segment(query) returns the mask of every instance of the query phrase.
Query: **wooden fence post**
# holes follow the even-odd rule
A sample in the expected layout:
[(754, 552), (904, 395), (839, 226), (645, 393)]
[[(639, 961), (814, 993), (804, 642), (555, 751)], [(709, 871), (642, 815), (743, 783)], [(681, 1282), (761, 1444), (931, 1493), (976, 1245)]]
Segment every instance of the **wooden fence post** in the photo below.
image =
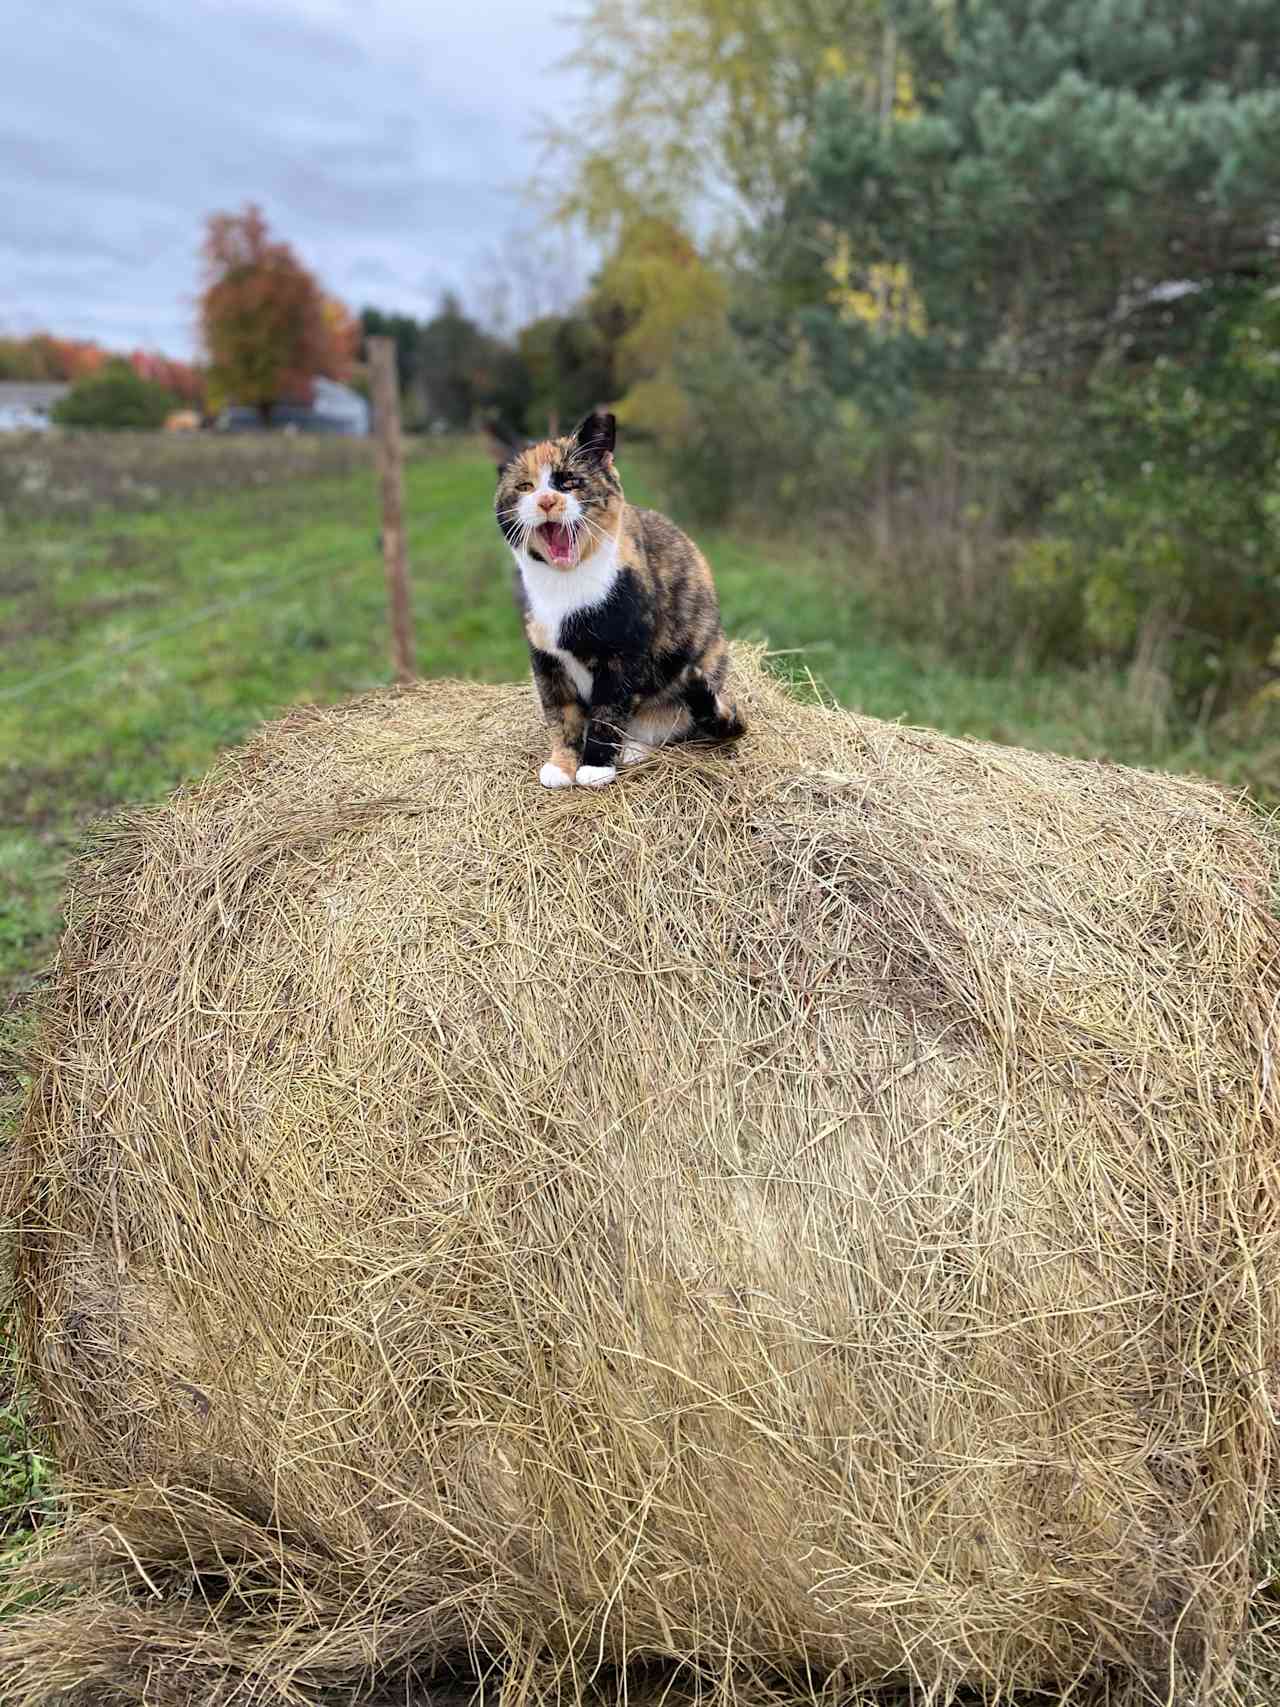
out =
[(402, 442), (394, 342), (390, 337), (370, 336), (366, 341), (372, 380), (374, 427), (381, 500), (382, 539), (391, 639), (391, 661), (397, 679), (403, 683), (414, 679), (414, 652), (403, 517)]

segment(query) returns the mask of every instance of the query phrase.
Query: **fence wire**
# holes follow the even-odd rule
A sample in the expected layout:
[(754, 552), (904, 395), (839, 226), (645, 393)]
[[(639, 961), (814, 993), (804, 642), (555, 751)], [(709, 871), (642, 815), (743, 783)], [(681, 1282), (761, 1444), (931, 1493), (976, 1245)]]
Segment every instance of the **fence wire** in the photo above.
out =
[(42, 688), (85, 669), (98, 668), (144, 650), (157, 641), (183, 632), (226, 612), (263, 600), (282, 590), (316, 579), (328, 571), (338, 579), (354, 572), (359, 565), (353, 562), (335, 572), (331, 558), (290, 574), (255, 584), (234, 597), (212, 603), (173, 623), (156, 627), (145, 634), (118, 646), (106, 648), (27, 678), (7, 688), (0, 688), (0, 703), (22, 699)]

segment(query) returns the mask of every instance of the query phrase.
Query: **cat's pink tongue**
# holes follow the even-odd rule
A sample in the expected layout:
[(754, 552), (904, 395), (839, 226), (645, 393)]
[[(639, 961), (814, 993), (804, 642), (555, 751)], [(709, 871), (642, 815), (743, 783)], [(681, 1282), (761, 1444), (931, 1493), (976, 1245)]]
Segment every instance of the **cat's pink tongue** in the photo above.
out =
[(572, 559), (573, 542), (571, 529), (562, 523), (547, 523), (540, 530), (540, 535), (544, 545), (552, 561), (558, 564), (568, 564)]

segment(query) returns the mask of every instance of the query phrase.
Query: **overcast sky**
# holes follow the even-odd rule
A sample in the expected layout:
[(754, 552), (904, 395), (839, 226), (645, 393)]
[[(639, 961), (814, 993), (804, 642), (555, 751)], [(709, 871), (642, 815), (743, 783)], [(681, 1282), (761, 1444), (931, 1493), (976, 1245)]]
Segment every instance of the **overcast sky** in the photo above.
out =
[(0, 70), (0, 332), (49, 330), (122, 348), (139, 345), (191, 355), (203, 215), (255, 200), (328, 288), (357, 309), (367, 302), (422, 315), (432, 311), (444, 286), (483, 288), (485, 257), (535, 212), (527, 192), (541, 157), (534, 135), (540, 117), (568, 112), (575, 92), (572, 74), (555, 68), (574, 37), (555, 17), (572, 6), (523, 0), (7, 0)]

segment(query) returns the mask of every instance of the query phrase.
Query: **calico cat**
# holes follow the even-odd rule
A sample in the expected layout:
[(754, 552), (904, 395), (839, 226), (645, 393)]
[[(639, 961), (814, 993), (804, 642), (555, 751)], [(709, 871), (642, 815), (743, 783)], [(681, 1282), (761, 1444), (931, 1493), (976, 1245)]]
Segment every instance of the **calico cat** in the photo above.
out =
[(495, 514), (518, 566), (517, 587), (536, 683), (551, 737), (550, 755), (539, 774), (544, 787), (603, 786), (615, 780), (618, 766), (635, 762), (665, 742), (690, 739), (731, 740), (745, 733), (745, 723), (724, 690), (728, 658), (711, 571), (698, 548), (665, 516), (627, 504), (614, 461), (615, 417), (596, 411), (570, 437), (520, 446), (495, 426), (492, 430), (500, 445)]

